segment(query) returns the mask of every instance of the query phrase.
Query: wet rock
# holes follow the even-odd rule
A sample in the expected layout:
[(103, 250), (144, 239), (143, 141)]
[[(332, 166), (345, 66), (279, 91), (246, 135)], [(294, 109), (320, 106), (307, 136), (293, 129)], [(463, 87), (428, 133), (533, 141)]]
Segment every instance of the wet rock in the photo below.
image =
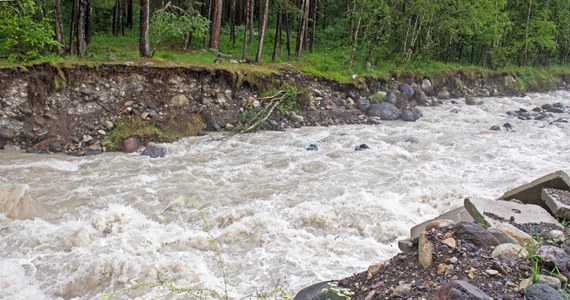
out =
[(405, 139), (404, 142), (411, 143), (411, 144), (415, 144), (419, 142), (416, 138), (412, 137), (409, 137)]
[(456, 238), (461, 240), (472, 244), (478, 247), (484, 247), (496, 246), (500, 243), (494, 236), (478, 224), (470, 222), (461, 222), (454, 227), (455, 235)]
[(383, 120), (396, 120), (399, 118), (400, 114), (400, 110), (390, 103), (384, 102), (377, 104), (372, 104), (366, 113), (370, 116), (374, 116), (379, 117)]
[(400, 118), (404, 121), (408, 122), (412, 122), (416, 121), (416, 120), (413, 113), (410, 109), (405, 109), (401, 111), (401, 113)]
[(144, 156), (148, 156), (152, 158), (154, 158), (165, 157), (167, 153), (167, 149), (165, 147), (156, 145), (154, 145), (145, 149), (140, 155)]
[(514, 130), (513, 125), (507, 122), (508, 123), (504, 123), (503, 126), (503, 128), (507, 131), (512, 131)]
[(399, 92), (405, 94), (411, 100), (414, 95), (414, 89), (409, 84), (405, 83), (402, 83), (398, 85), (398, 90)]
[(125, 139), (122, 146), (123, 152), (128, 153), (132, 153), (137, 151), (142, 147), (142, 143), (141, 142), (138, 138), (134, 137), (130, 137), (130, 138)]
[(456, 113), (456, 114), (460, 112), (461, 112), (461, 110), (457, 108), (452, 109), (450, 112), (452, 113)]
[(397, 101), (397, 97), (395, 93), (391, 91), (388, 91), (386, 94), (386, 96), (385, 101), (386, 101), (391, 104), (395, 104)]
[(345, 100), (335, 96), (333, 96), (332, 98), (331, 96), (331, 101), (337, 106), (346, 106), (347, 102)]
[(542, 109), (543, 109), (548, 112), (555, 113), (563, 113), (564, 111), (563, 104), (562, 107), (555, 107), (551, 104), (544, 104), (543, 106), (542, 104)]
[(187, 97), (184, 95), (182, 94), (178, 94), (180, 95), (176, 95), (171, 98), (169, 103), (173, 106), (178, 108), (185, 107), (189, 105), (189, 101)]
[(295, 112), (289, 112), (288, 116), (291, 121), (294, 122), (302, 123), (304, 121), (304, 117), (296, 114)]
[(494, 125), (488, 130), (495, 131), (501, 131), (501, 127), (498, 125)]
[(568, 256), (565, 251), (555, 246), (543, 245), (536, 251), (535, 255), (541, 259), (544, 263), (546, 268), (550, 270), (554, 270), (556, 268), (561, 271), (566, 272), (569, 260)]
[(485, 102), (484, 101), (480, 100), (477, 99), (472, 97), (468, 97), (465, 101), (466, 104), (469, 105), (481, 105)]
[(314, 284), (304, 288), (296, 294), (293, 300), (346, 300), (346, 296), (342, 295), (341, 288), (338, 287), (337, 282), (333, 281), (327, 281)]
[(421, 83), (421, 88), (424, 93), (428, 95), (429, 95), (433, 92), (433, 88), (432, 84), (430, 80), (426, 78), (424, 78)]
[(467, 299), (472, 300), (490, 300), (491, 298), (478, 288), (465, 281), (455, 280), (447, 283), (441, 287), (434, 299), (437, 300), (463, 300)]
[(316, 144), (311, 144), (307, 146), (306, 149), (308, 151), (318, 151), (319, 149), (318, 145)]
[(370, 147), (366, 144), (361, 144), (355, 147), (355, 151), (358, 151), (370, 149)]
[(524, 295), (526, 300), (563, 300), (563, 297), (553, 288), (546, 284), (541, 283), (537, 283), (532, 285), (524, 291)]
[(412, 98), (420, 105), (427, 106), (431, 106), (432, 102), (427, 98), (425, 93), (423, 91), (417, 84), (413, 84), (412, 87), (414, 91), (413, 97)]
[(351, 90), (349, 90), (346, 92), (346, 96), (353, 99), (358, 99), (358, 96), (355, 91)]
[(364, 112), (366, 112), (370, 106), (371, 104), (369, 100), (364, 98), (360, 98), (356, 103), (356, 107), (360, 110)]
[(87, 151), (82, 155), (87, 156), (94, 156), (102, 154), (104, 152), (100, 149), (87, 149)]
[(56, 142), (50, 142), (48, 146), (49, 151), (54, 153), (58, 153), (63, 151), (63, 147), (60, 142), (54, 141)]
[(452, 97), (451, 96), (448, 90), (444, 87), (444, 89), (438, 92), (437, 97), (439, 99), (444, 100), (448, 100)]

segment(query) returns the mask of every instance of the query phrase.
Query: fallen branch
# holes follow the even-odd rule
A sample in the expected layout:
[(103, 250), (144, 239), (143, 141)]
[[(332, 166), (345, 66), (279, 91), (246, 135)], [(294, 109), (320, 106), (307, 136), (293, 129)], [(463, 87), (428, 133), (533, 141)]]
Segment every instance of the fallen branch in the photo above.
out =
[(285, 99), (285, 95), (282, 95), (281, 97), (273, 99), (277, 101), (275, 101), (271, 104), (269, 109), (260, 111), (252, 120), (254, 120), (258, 118), (258, 116), (260, 116), (262, 112), (266, 112), (265, 113), (264, 117), (263, 117), (253, 124), (240, 132), (241, 133), (249, 132), (250, 131), (257, 127), (262, 123), (267, 120), (272, 113), (278, 105), (282, 103)]

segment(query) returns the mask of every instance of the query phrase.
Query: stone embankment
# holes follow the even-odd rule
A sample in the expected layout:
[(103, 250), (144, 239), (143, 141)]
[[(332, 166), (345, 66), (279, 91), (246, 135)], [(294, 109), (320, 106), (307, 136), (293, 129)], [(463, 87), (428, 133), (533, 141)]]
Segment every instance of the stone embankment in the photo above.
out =
[(410, 230), (410, 238), (399, 242), (400, 253), (388, 261), (372, 265), (366, 271), (338, 281), (323, 282), (308, 287), (297, 293), (295, 300), (332, 299), (428, 299), (447, 300), (470, 299), (569, 299), (568, 279), (570, 275), (570, 231), (568, 225), (563, 226), (559, 221), (568, 221), (570, 216), (570, 178), (564, 171), (558, 171), (521, 186), (506, 193), (497, 200), (465, 199), (464, 205), (443, 214), (436, 218), (417, 225)]
[[(517, 94), (522, 92), (520, 83), (515, 77), (505, 74), (491, 76), (478, 74), (467, 75), (460, 72), (436, 78), (418, 77), (394, 78), (387, 80), (355, 76), (351, 83), (341, 83), (313, 77), (289, 70), (271, 74), (254, 74), (250, 71), (233, 71), (195, 67), (155, 67), (130, 65), (102, 65), (98, 67), (77, 66), (67, 67), (40, 65), (17, 69), (0, 69), (0, 150), (24, 149), (30, 152), (64, 152), (77, 155), (90, 155), (112, 150), (137, 151), (153, 142), (169, 142), (181, 137), (198, 134), (204, 130), (236, 131), (250, 118), (269, 105), (262, 94), (290, 87), (298, 91), (296, 102), (273, 109), (261, 125), (261, 129), (278, 130), (291, 127), (350, 124), (376, 124), (389, 120), (415, 121), (422, 116), (421, 106), (433, 106), (453, 98), (465, 99), (466, 104), (480, 104), (481, 100), (474, 98)], [(561, 76), (557, 83), (544, 88), (567, 88), (568, 79)]]

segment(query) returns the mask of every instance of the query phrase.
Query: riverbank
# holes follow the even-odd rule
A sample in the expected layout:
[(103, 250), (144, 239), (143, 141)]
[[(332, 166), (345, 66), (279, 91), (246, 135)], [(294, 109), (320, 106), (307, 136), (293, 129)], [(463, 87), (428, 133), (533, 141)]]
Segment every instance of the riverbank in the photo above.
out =
[(202, 134), (206, 131), (234, 131), (241, 132), (259, 129), (280, 130), (291, 127), (351, 124), (376, 124), (395, 119), (414, 121), (421, 117), (421, 107), (437, 105), (441, 102), (454, 98), (466, 99), (468, 104), (478, 104), (474, 98), (510, 95), (521, 95), (525, 92), (568, 88), (569, 74), (553, 74), (549, 82), (541, 82), (539, 78), (524, 79), (506, 73), (494, 74), (457, 72), (452, 74), (445, 73), (431, 76), (406, 76), (386, 78), (375, 78), (354, 76), (350, 82), (339, 82), (316, 77), (288, 69), (260, 72), (253, 68), (208, 68), (204, 67), (156, 66), (149, 62), (140, 65), (130, 62), (122, 65), (101, 65), (94, 67), (82, 65), (69, 66), (45, 64), (19, 68), (0, 68), (0, 149), (25, 149), (30, 152), (64, 152), (76, 155), (87, 155), (119, 150), (129, 152), (136, 151), (123, 143), (130, 137), (136, 138), (134, 149), (155, 142), (172, 142), (182, 137)]

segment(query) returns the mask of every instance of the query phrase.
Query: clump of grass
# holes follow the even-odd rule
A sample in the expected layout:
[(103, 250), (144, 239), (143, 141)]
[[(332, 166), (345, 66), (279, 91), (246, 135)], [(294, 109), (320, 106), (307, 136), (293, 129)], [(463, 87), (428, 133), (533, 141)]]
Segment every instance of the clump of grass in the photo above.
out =
[(120, 118), (115, 121), (115, 126), (109, 135), (107, 141), (107, 148), (112, 151), (120, 150), (122, 146), (122, 142), (126, 139), (130, 137), (137, 137), (141, 138), (156, 137), (161, 135), (161, 130), (157, 128), (154, 124), (148, 123), (140, 118)]

